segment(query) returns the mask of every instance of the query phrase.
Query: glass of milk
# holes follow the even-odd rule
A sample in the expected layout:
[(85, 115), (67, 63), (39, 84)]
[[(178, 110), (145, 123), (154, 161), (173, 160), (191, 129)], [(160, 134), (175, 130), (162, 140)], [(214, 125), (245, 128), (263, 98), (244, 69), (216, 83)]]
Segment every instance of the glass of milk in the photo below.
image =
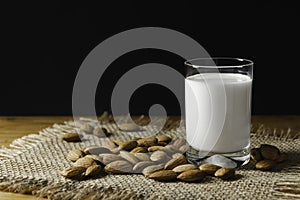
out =
[(197, 164), (204, 163), (211, 163), (226, 167), (234, 167), (246, 164), (250, 158), (249, 150), (250, 144), (251, 108), (251, 95), (253, 67), (253, 62), (249, 60), (236, 58), (200, 58), (186, 61), (185, 64), (186, 68), (185, 89), (185, 112), (186, 136), (188, 148), (186, 153), (189, 161)]

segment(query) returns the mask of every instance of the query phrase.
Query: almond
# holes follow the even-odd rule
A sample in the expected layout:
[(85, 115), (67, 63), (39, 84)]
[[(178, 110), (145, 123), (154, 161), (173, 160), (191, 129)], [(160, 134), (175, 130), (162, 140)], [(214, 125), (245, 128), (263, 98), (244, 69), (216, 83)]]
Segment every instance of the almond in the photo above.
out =
[(148, 151), (151, 152), (153, 152), (158, 150), (162, 150), (165, 148), (162, 146), (150, 146), (152, 147), (148, 147)]
[(171, 137), (170, 137), (166, 135), (159, 135), (156, 137), (158, 142), (163, 142), (168, 143), (172, 140)]
[(252, 150), (251, 148), (250, 155), (251, 155), (251, 159), (256, 162), (260, 161), (261, 159), (262, 161), (262, 158), (259, 148), (253, 148)]
[(217, 170), (214, 175), (217, 177), (222, 178), (220, 179), (226, 180), (234, 177), (235, 173), (235, 170), (231, 168), (221, 168)]
[(133, 149), (137, 146), (137, 141), (131, 140), (129, 141), (120, 143), (118, 148), (120, 149), (118, 150), (125, 150), (129, 151)]
[(165, 162), (171, 158), (163, 151), (158, 150), (158, 151), (153, 152), (150, 157), (150, 161), (151, 160), (155, 162)]
[(109, 139), (107, 140), (105, 140), (102, 146), (108, 148), (108, 149), (112, 149), (117, 147), (115, 143)]
[(157, 171), (152, 173), (148, 176), (148, 178), (153, 179), (159, 181), (172, 181), (176, 180), (177, 174), (177, 173), (171, 170), (159, 170), (161, 171)]
[(87, 176), (92, 177), (97, 176), (102, 172), (103, 168), (99, 165), (93, 165), (89, 167), (88, 167), (85, 172), (85, 176)]
[(134, 154), (139, 160), (144, 161), (150, 161), (150, 156), (146, 153), (134, 153)]
[(108, 149), (107, 148), (94, 145), (95, 146), (92, 146), (84, 148), (84, 150), (83, 150), (85, 154), (91, 154), (98, 155), (104, 153), (110, 153), (112, 152)]
[(201, 171), (198, 169), (192, 169), (194, 170), (190, 170), (182, 172), (181, 174), (177, 176), (177, 178), (183, 181), (188, 182), (195, 182), (203, 180), (204, 176), (205, 178), (205, 173)]
[(112, 162), (105, 166), (105, 168), (104, 168), (107, 172), (120, 174), (127, 173), (132, 171), (132, 165), (127, 161), (123, 160), (120, 160)]
[(149, 151), (144, 147), (137, 147), (133, 149), (129, 152), (134, 153), (145, 153)]
[(73, 149), (75, 150), (72, 150), (68, 153), (67, 158), (69, 160), (73, 162), (77, 161), (78, 159), (84, 156), (84, 152), (82, 152), (82, 151), (78, 149)]
[(212, 164), (203, 164), (201, 165), (200, 165), (199, 169), (204, 172), (208, 174), (215, 174), (216, 171), (222, 167)]
[(120, 151), (120, 156), (126, 160), (133, 164), (135, 164), (139, 162), (138, 158), (137, 158), (132, 154), (126, 151)]
[(138, 146), (147, 147), (153, 146), (157, 145), (157, 138), (155, 137), (146, 137), (148, 138), (144, 138), (137, 140)]
[(278, 159), (278, 158), (280, 154), (280, 150), (276, 147), (272, 145), (264, 144), (263, 143), (260, 147), (260, 152), (262, 157), (267, 160), (274, 160)]
[(157, 142), (157, 145), (161, 146), (165, 146), (169, 143), (163, 142)]
[(67, 141), (68, 142), (79, 142), (81, 141), (81, 137), (77, 132), (74, 132), (70, 133), (65, 133), (63, 136), (63, 140)]
[(123, 131), (133, 132), (136, 131), (141, 131), (144, 129), (139, 126), (135, 124), (131, 123), (125, 123), (123, 124), (118, 124), (119, 129)]
[(180, 152), (185, 153), (187, 150), (187, 146), (186, 145), (182, 145), (179, 149)]
[(148, 177), (151, 173), (161, 170), (164, 168), (163, 165), (152, 165), (150, 166), (149, 166), (145, 168), (144, 168), (142, 172), (144, 176)]
[(97, 164), (103, 164), (101, 159), (100, 156), (96, 155), (86, 155), (85, 157), (93, 159)]
[(179, 149), (181, 146), (186, 144), (186, 140), (183, 138), (177, 138), (173, 143), (172, 145), (174, 145), (176, 149)]
[(92, 158), (86, 157), (82, 157), (84, 158), (79, 158), (74, 164), (74, 166), (80, 166), (86, 168), (87, 168), (92, 165), (95, 165), (96, 163)]
[(182, 156), (179, 156), (175, 158), (173, 158), (166, 163), (164, 168), (167, 170), (171, 170), (176, 167), (180, 165), (188, 163), (187, 162), (187, 160), (185, 156), (184, 155), (180, 155)]
[(154, 164), (152, 161), (141, 161), (143, 162), (139, 162), (134, 165), (133, 170), (135, 173), (140, 173), (147, 167)]
[(181, 173), (185, 171), (191, 170), (198, 169), (198, 167), (192, 164), (182, 164), (184, 165), (180, 165), (174, 168), (173, 171), (177, 173)]
[(115, 161), (119, 160), (123, 160), (123, 158), (118, 155), (113, 154), (109, 154), (109, 153), (107, 154), (103, 154), (99, 155), (99, 156), (102, 161), (102, 163), (107, 164), (108, 164)]
[(77, 166), (73, 166), (71, 167), (70, 167), (61, 172), (61, 175), (67, 178), (80, 178), (83, 173), (84, 173), (86, 169), (85, 167)]
[(255, 166), (257, 170), (258, 169), (264, 171), (272, 169), (274, 166), (275, 168), (276, 162), (272, 160), (262, 160), (258, 162), (257, 162)]

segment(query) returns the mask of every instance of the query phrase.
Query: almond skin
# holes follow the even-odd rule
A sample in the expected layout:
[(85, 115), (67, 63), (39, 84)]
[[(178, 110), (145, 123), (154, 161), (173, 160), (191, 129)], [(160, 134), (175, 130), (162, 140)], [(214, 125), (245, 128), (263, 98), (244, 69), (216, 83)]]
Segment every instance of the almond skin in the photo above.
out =
[(258, 148), (253, 148), (253, 150), (252, 148), (250, 152), (251, 158), (252, 160), (256, 162), (258, 162), (258, 161), (262, 160), (262, 155), (261, 157), (260, 149)]
[(73, 162), (77, 161), (78, 159), (83, 157), (84, 156), (84, 152), (78, 149), (73, 149), (75, 150), (72, 150), (68, 153), (67, 158), (69, 160)]
[(272, 145), (266, 144), (262, 144), (260, 147), (260, 152), (262, 157), (267, 160), (274, 160), (278, 159), (278, 158), (280, 155), (280, 150), (276, 147)]
[(85, 176), (93, 177), (97, 176), (102, 172), (103, 168), (99, 165), (93, 165), (89, 167), (88, 167), (85, 172)]
[(203, 180), (204, 176), (205, 178), (205, 173), (201, 171), (198, 169), (195, 169), (191, 170), (185, 171), (178, 175), (177, 178), (183, 181), (188, 182), (195, 182)]
[(162, 146), (152, 146), (148, 148), (148, 149), (149, 152), (153, 152), (158, 150), (162, 150), (165, 148)]
[(286, 153), (281, 153), (277, 159), (276, 158), (276, 162), (280, 162), (278, 163), (283, 162), (287, 160), (288, 160), (288, 154)]
[(224, 180), (227, 180), (233, 177), (234, 177), (235, 173), (235, 170), (231, 168), (222, 168), (218, 169), (215, 173), (215, 176), (220, 178)]
[(167, 170), (171, 170), (176, 167), (180, 165), (188, 163), (187, 162), (187, 160), (185, 156), (183, 155), (173, 158), (166, 163), (164, 168)]
[(136, 146), (137, 148), (137, 141), (131, 140), (129, 141), (120, 143), (118, 149), (120, 150), (124, 150), (129, 151), (135, 148)]
[(199, 166), (199, 169), (204, 172), (208, 174), (214, 174), (217, 170), (221, 168), (221, 167), (218, 166), (213, 164), (203, 164)]
[(141, 127), (136, 125), (137, 124), (129, 123), (126, 123), (122, 124), (118, 124), (119, 129), (123, 131), (133, 132), (135, 131), (139, 131), (143, 130)]
[(258, 169), (264, 171), (266, 171), (272, 169), (274, 166), (275, 168), (276, 163), (275, 161), (269, 160), (262, 160), (258, 162), (257, 162), (255, 166), (257, 170)]
[(85, 154), (91, 154), (98, 155), (104, 153), (110, 153), (112, 152), (108, 149), (104, 147), (96, 146), (92, 146), (84, 148), (84, 150), (83, 150)]
[(198, 169), (198, 167), (192, 164), (182, 164), (184, 165), (180, 165), (174, 168), (173, 171), (177, 173), (181, 173), (185, 171), (191, 170)]
[(133, 170), (135, 173), (140, 173), (147, 167), (154, 164), (152, 161), (141, 161), (143, 162), (139, 162), (134, 165)]
[(112, 154), (102, 154), (99, 156), (102, 161), (102, 163), (106, 164), (106, 165), (110, 163), (118, 160), (122, 160), (123, 158), (118, 155)]
[(78, 166), (82, 167), (87, 168), (90, 166), (95, 165), (96, 163), (92, 158), (86, 157), (82, 157), (84, 158), (79, 158), (74, 164), (74, 166)]
[(81, 137), (77, 132), (74, 132), (70, 133), (65, 133), (63, 136), (63, 140), (67, 141), (68, 142), (79, 142), (81, 141)]
[(148, 153), (134, 153), (135, 156), (141, 161), (150, 161), (150, 155), (149, 157)]
[(112, 162), (105, 166), (105, 171), (112, 173), (118, 174), (122, 174), (132, 172), (132, 165), (127, 161), (123, 160), (120, 160)]
[(163, 151), (158, 150), (158, 151), (153, 152), (150, 157), (151, 160), (155, 162), (164, 162), (168, 160), (169, 159), (171, 158)]
[(134, 153), (146, 153), (149, 151), (144, 147), (137, 147), (133, 149), (129, 152)]
[(120, 151), (120, 156), (126, 160), (133, 164), (135, 164), (139, 162), (139, 159), (137, 158), (132, 154), (126, 151)]
[(158, 142), (162, 142), (169, 143), (172, 139), (172, 138), (166, 135), (160, 135), (156, 137)]
[(157, 145), (157, 138), (155, 137), (146, 137), (148, 138), (144, 138), (137, 140), (138, 146), (145, 147), (149, 147)]
[(86, 169), (85, 167), (77, 166), (73, 166), (71, 167), (70, 167), (61, 172), (61, 175), (67, 178), (80, 178), (83, 173), (84, 173)]
[(143, 169), (143, 172), (142, 170), (143, 175), (147, 177), (154, 172), (161, 170), (164, 168), (163, 165), (152, 165), (150, 166), (149, 166)]
[(153, 179), (155, 180), (164, 182), (165, 181), (175, 181), (177, 177), (177, 173), (171, 170), (159, 170), (161, 171), (157, 171), (152, 173), (148, 176), (148, 178)]

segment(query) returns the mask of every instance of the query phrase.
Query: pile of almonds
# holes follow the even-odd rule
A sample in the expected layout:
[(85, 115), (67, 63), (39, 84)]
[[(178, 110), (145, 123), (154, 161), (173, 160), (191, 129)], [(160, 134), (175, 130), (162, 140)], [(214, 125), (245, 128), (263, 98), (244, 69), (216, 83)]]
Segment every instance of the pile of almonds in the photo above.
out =
[(251, 158), (256, 164), (255, 163), (255, 168), (259, 170), (265, 171), (273, 169), (276, 165), (278, 163), (280, 163), (285, 161), (288, 159), (288, 155), (286, 153), (282, 152), (275, 146), (267, 144), (261, 144), (259, 148), (255, 148), (251, 149)]
[[(132, 139), (128, 141), (113, 141), (108, 139), (102, 146), (92, 146), (82, 149), (75, 149), (70, 151), (67, 156), (67, 159), (74, 162), (73, 166), (64, 170), (61, 174), (67, 178), (77, 179), (81, 180), (87, 178), (100, 176), (106, 173), (115, 174), (126, 174), (141, 173), (146, 177), (159, 181), (174, 181), (179, 180), (187, 182), (197, 182), (203, 180), (206, 175), (213, 175), (225, 180), (231, 178), (235, 175), (235, 169), (224, 168), (211, 164), (205, 164), (198, 166), (191, 164), (189, 164), (184, 154), (186, 150), (186, 141), (182, 138), (172, 138), (163, 134), (155, 137), (139, 138)], [(65, 141), (75, 141), (68, 138), (71, 134), (68, 134), (63, 137)], [(76, 133), (73, 133), (71, 137), (75, 137)]]

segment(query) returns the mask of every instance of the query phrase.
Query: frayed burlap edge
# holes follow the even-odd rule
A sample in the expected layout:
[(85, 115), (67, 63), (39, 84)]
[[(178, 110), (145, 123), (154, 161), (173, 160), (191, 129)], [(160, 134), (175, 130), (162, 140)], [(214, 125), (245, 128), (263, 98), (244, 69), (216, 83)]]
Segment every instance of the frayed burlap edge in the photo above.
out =
[[(25, 177), (17, 180), (0, 180), (0, 191), (28, 194), (31, 194), (41, 198), (46, 197), (49, 199), (61, 200), (78, 199), (89, 199), (93, 200), (98, 199), (151, 199), (165, 199), (159, 196), (149, 194), (146, 196), (140, 196), (133, 192), (124, 190), (123, 191), (119, 191), (110, 187), (102, 188), (90, 185), (79, 188), (73, 187), (72, 182), (68, 183), (49, 183), (44, 180), (39, 181), (37, 180), (29, 180)], [(46, 139), (51, 138), (52, 135), (62, 134), (61, 130), (68, 127), (68, 122), (63, 125), (54, 124), (52, 128), (47, 128), (39, 132), (39, 134), (32, 134), (15, 140), (10, 144), (10, 148), (2, 147), (0, 150), (0, 159), (9, 158), (24, 152), (28, 149), (33, 147), (38, 143)], [(296, 199), (300, 198), (300, 181), (298, 177), (300, 173), (300, 164), (298, 165), (289, 167), (290, 172), (294, 173), (294, 175), (287, 176), (285, 179), (275, 183), (275, 186), (272, 194), (280, 199)], [(300, 138), (300, 133), (295, 133), (291, 134), (291, 129), (283, 130), (279, 130), (275, 128), (267, 128), (263, 124), (257, 127), (252, 127), (251, 132), (251, 137), (260, 137), (266, 139), (271, 138), (281, 140), (295, 140)], [(168, 131), (178, 127), (180, 123), (180, 119), (176, 120), (172, 118), (167, 118), (163, 131)], [(106, 112), (105, 111), (98, 119), (101, 124), (110, 123), (114, 123), (113, 117)], [(141, 116), (134, 121), (141, 125), (149, 123), (149, 119)]]

